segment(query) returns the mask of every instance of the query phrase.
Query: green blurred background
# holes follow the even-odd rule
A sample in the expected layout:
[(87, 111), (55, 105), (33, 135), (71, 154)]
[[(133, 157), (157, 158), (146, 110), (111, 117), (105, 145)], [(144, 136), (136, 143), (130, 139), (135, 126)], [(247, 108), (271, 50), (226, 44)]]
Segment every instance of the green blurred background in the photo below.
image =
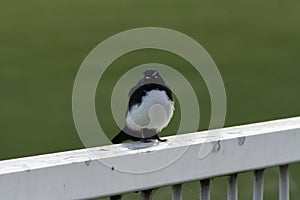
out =
[[(150, 26), (170, 28), (184, 33), (201, 43), (215, 61), (222, 75), (227, 91), (228, 108), (225, 126), (230, 126), (295, 116), (300, 115), (300, 61), (299, 57), (300, 47), (300, 2), (295, 0), (273, 0), (261, 1), (257, 0), (247, 1), (242, 0), (182, 1), (175, 0), (171, 1), (106, 1), (77, 0), (67, 1), (32, 1), (0, 0), (0, 156), (0, 160), (33, 155), (84, 148), (76, 132), (72, 117), (71, 102), (73, 82), (80, 65), (89, 52), (103, 40), (119, 32), (133, 28)], [(170, 53), (153, 50), (143, 50), (128, 54), (115, 61), (106, 72), (106, 76), (100, 81), (108, 87), (98, 88), (96, 103), (98, 116), (107, 116), (103, 123), (111, 138), (119, 129), (112, 120), (111, 111), (107, 107), (112, 86), (119, 77), (131, 67), (142, 63), (153, 62), (163, 63), (174, 67), (187, 76), (194, 86), (199, 83), (195, 90), (203, 103), (200, 130), (206, 129), (210, 115), (210, 106), (208, 94), (201, 78), (194, 76), (191, 69), (185, 61)], [(270, 169), (266, 171), (265, 192), (265, 199), (273, 199), (278, 197), (277, 169)], [(239, 195), (241, 199), (252, 199), (252, 177), (250, 172), (239, 175)], [(291, 165), (291, 199), (296, 199), (300, 194), (300, 165)], [(226, 199), (226, 177), (213, 179), (212, 199)], [(184, 185), (184, 199), (198, 199), (198, 183), (193, 182)], [(155, 194), (155, 199), (170, 199), (170, 187), (159, 189)], [(125, 199), (138, 199), (137, 194), (129, 194)]]

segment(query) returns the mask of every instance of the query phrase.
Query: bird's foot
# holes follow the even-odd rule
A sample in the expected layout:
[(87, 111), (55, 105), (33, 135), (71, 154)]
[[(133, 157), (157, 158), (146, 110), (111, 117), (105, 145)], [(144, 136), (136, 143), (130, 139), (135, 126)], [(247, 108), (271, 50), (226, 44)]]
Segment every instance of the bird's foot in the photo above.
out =
[(157, 140), (160, 142), (166, 142), (167, 140), (168, 139), (164, 139), (158, 138)]
[(146, 143), (148, 143), (153, 142), (149, 139), (146, 139), (143, 138), (139, 141)]

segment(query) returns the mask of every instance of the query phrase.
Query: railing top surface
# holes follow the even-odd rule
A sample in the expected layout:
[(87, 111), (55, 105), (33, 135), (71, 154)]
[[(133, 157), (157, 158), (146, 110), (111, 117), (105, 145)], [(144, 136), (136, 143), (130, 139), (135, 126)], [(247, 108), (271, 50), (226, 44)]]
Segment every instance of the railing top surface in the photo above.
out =
[(284, 119), (237, 126), (205, 131), (166, 137), (168, 141), (164, 143), (158, 142), (147, 143), (135, 142), (98, 147), (48, 154), (0, 161), (0, 174), (9, 173), (40, 168), (84, 162), (112, 157), (116, 157), (133, 154), (147, 153), (152, 152), (179, 147), (188, 146), (199, 144), (208, 143), (236, 138), (242, 138), (257, 135), (283, 131), (287, 130), (300, 129), (300, 117), (295, 117), (293, 118)]

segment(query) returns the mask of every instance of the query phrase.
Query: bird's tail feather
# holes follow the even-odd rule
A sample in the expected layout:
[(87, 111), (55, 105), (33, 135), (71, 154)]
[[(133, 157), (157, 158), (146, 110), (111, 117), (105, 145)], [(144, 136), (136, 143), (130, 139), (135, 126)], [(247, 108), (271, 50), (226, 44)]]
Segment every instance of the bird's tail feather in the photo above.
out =
[(134, 137), (127, 134), (122, 130), (121, 130), (119, 134), (118, 134), (111, 140), (113, 144), (118, 144), (123, 142), (123, 141), (131, 139), (132, 140), (133, 138)]

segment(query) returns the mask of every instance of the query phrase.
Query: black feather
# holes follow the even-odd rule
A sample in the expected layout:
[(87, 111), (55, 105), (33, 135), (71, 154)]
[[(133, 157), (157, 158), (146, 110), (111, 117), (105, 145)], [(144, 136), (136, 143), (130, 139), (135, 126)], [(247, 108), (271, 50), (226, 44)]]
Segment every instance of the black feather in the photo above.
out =
[(145, 84), (136, 89), (135, 90), (130, 97), (129, 101), (129, 105), (128, 106), (129, 110), (135, 105), (140, 105), (143, 97), (146, 96), (146, 93), (153, 90), (165, 91), (168, 97), (171, 101), (173, 101), (172, 92), (169, 88), (160, 84), (152, 83), (148, 83), (150, 84)]

